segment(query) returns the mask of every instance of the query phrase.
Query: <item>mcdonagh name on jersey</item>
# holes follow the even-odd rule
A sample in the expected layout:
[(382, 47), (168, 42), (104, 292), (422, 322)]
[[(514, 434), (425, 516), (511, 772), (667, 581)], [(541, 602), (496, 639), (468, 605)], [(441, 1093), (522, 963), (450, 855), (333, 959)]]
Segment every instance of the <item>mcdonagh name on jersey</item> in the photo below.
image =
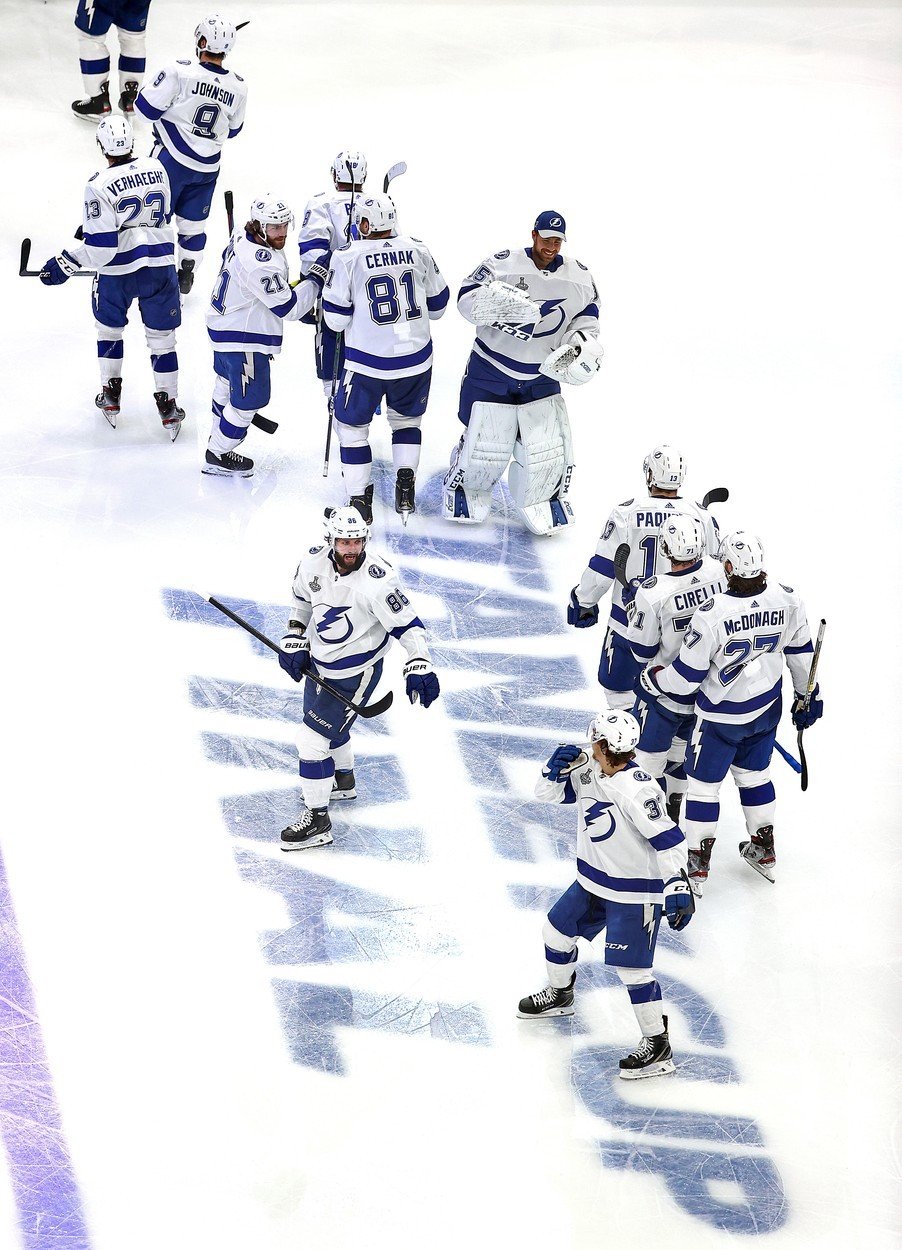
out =
[(769, 611), (765, 610), (744, 614), (740, 617), (723, 620), (724, 628), (727, 635), (754, 630), (763, 627), (783, 626), (785, 619), (785, 613), (783, 609)]

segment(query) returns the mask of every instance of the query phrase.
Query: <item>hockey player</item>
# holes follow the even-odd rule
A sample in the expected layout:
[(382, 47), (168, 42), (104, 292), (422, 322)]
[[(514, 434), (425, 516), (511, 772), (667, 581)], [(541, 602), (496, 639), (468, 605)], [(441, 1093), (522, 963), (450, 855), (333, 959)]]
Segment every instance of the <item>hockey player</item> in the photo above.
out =
[(797, 691), (791, 715), (797, 729), (807, 728), (822, 716), (823, 706), (817, 687), (806, 710), (804, 700), (813, 650), (805, 611), (799, 595), (790, 587), (768, 584), (762, 545), (757, 537), (739, 530), (724, 537), (719, 553), (729, 588), (700, 604), (683, 636), (679, 654), (664, 667), (657, 663), (642, 671), (641, 685), (646, 698), (694, 698), (697, 719), (687, 754), (688, 783), (684, 827), (689, 845), (689, 877), (695, 894), (700, 896), (708, 873), (719, 813), (718, 791), (729, 770), (738, 786), (749, 839), (740, 843), (740, 854), (751, 867), (773, 882), (775, 793), (768, 770), (782, 708), (782, 676), (784, 655)]
[[(408, 656), (404, 671), (408, 698), (426, 708), (440, 695), (440, 684), (431, 664), (425, 630), (389, 561), (367, 549), (369, 528), (355, 508), (343, 507), (327, 513), (324, 545), (314, 546), (298, 566), (292, 588), (293, 605), (279, 658), (280, 665), (297, 682), (308, 670), (328, 681), (353, 703), (366, 706), (376, 688), (391, 639), (398, 640)], [(299, 769), (305, 808), (297, 821), (281, 831), (281, 849), (288, 851), (332, 843), (329, 799), (356, 799), (353, 750), (349, 738), (355, 714), (330, 693), (308, 681), (304, 689), (304, 717), (298, 733)]]
[[(335, 191), (333, 195), (323, 192), (313, 197), (306, 206), (299, 235), (301, 274), (306, 275), (314, 261), (328, 269), (332, 252), (348, 243), (351, 238), (351, 209), (353, 200), (361, 195), (367, 175), (367, 163), (363, 152), (341, 151), (332, 163), (332, 175)], [(316, 322), (315, 354), (317, 378), (321, 380), (326, 398), (331, 399), (333, 378), (338, 376), (343, 361), (342, 338), (327, 325), (320, 314)], [(336, 350), (340, 354), (337, 363), (335, 358)]]
[(431, 381), (432, 347), (430, 321), (442, 317), (449, 299), (449, 290), (428, 248), (419, 240), (397, 233), (395, 207), (387, 195), (375, 195), (355, 200), (353, 218), (360, 238), (334, 252), (321, 306), (326, 324), (335, 332), (344, 332), (344, 365), (335, 397), (334, 416), (341, 449), (342, 472), (348, 497), (368, 523), (372, 521), (372, 454), (369, 442), (370, 423), (383, 397), (392, 434), (392, 456), (396, 474), (395, 509), (404, 518), (415, 510), (415, 474), (420, 458), (422, 417), (426, 409)]
[(175, 329), (182, 323), (175, 267), (169, 181), (165, 170), (155, 158), (133, 156), (134, 137), (128, 119), (110, 116), (97, 126), (97, 143), (106, 158), (107, 168), (92, 176), (85, 189), (83, 215), (83, 243), (70, 246), (45, 263), (39, 277), (45, 285), (59, 285), (83, 267), (92, 266), (97, 270), (92, 299), (98, 342), (98, 352), (102, 389), (94, 401), (114, 429), (120, 409), (123, 362), (123, 335), (129, 307), (137, 299), (157, 388), (153, 395), (164, 427), (174, 442), (186, 413), (177, 405), (178, 375)]
[[(657, 663), (665, 666), (676, 656), (694, 611), (715, 594), (727, 589), (723, 566), (715, 559), (706, 555), (706, 526), (695, 516), (677, 513), (667, 518), (658, 534), (658, 549), (671, 568), (641, 583), (627, 606), (628, 628), (625, 638), (639, 666)], [(634, 713), (642, 729), (635, 756), (639, 767), (653, 776), (667, 793), (667, 814), (677, 824), (686, 783), (683, 761), (694, 718), (694, 701), (691, 696), (665, 697), (649, 701), (640, 689)]]
[(613, 585), (610, 614), (597, 676), (609, 706), (628, 710), (633, 708), (641, 665), (634, 659), (626, 638), (628, 623), (626, 612), (627, 594), (616, 578), (614, 559), (617, 548), (624, 543), (631, 549), (626, 572), (630, 581), (646, 580), (655, 574), (659, 557), (658, 535), (662, 524), (674, 513), (688, 514), (700, 520), (705, 528), (708, 551), (717, 552), (719, 543), (716, 521), (702, 506), (680, 498), (679, 491), (686, 474), (685, 461), (681, 453), (671, 446), (661, 445), (644, 457), (643, 466), (648, 492), (647, 497), (628, 500), (613, 509), (604, 527), (593, 555), (578, 584), (571, 592), (566, 622), (577, 628), (593, 627), (599, 619), (598, 602)]
[(120, 91), (118, 106), (124, 115), (132, 114), (145, 69), (145, 30), (151, 0), (78, 0), (75, 22), (79, 35), (80, 66), (86, 98), (74, 101), (71, 107), (76, 116), (95, 122), (110, 114), (111, 108), (109, 93), (110, 59), (107, 38), (111, 25), (116, 27), (119, 45), (118, 67)]
[(217, 476), (250, 477), (255, 463), (234, 449), (242, 443), (255, 416), (268, 404), (271, 396), (270, 362), (281, 350), (284, 321), (297, 320), (315, 306), (327, 271), (318, 265), (312, 266), (309, 276), (291, 289), (284, 248), (294, 216), (286, 203), (268, 191), (252, 202), (248, 223), (234, 232), (225, 250), (205, 321), (214, 351), (213, 424), (201, 472)]
[(559, 253), (567, 232), (563, 216), (546, 210), (534, 222), (531, 247), (500, 251), (483, 261), (465, 281), (458, 294), (458, 311), (478, 328), (461, 386), (458, 416), (466, 429), (454, 451), (443, 484), (443, 516), (462, 523), (481, 523), (490, 511), (492, 490), (513, 457), (508, 478), (512, 498), (529, 530), (544, 535), (573, 522), (573, 512), (567, 496), (573, 465), (570, 428), (560, 382), (581, 385), (596, 376), (603, 351), (597, 343), (599, 310), (596, 284), (586, 266)]
[(195, 266), (206, 244), (205, 226), (218, 176), (222, 148), (226, 140), (236, 138), (244, 125), (247, 91), (245, 80), (222, 64), (237, 38), (234, 25), (215, 13), (199, 23), (195, 30), (197, 63), (183, 59), (163, 68), (137, 96), (136, 109), (154, 124), (155, 145), (153, 151), (169, 173), (178, 235), (180, 292), (187, 294), (193, 286)]
[(549, 911), (543, 930), (549, 986), (519, 1002), (518, 1016), (529, 1019), (573, 1014), (578, 937), (590, 942), (606, 929), (604, 964), (613, 968), (625, 985), (643, 1037), (637, 1049), (619, 1062), (621, 1078), (632, 1079), (662, 1075), (675, 1071), (659, 986), (653, 971), (655, 946), (662, 913), (672, 929), (682, 930), (691, 920), (695, 905), (686, 876), (686, 843), (682, 832), (665, 814), (661, 792), (654, 780), (633, 761), (640, 730), (634, 716), (622, 711), (602, 711), (589, 723), (587, 744), (592, 757), (579, 745), (560, 745), (549, 758), (535, 787), (536, 798), (546, 803), (578, 804), (576, 880)]

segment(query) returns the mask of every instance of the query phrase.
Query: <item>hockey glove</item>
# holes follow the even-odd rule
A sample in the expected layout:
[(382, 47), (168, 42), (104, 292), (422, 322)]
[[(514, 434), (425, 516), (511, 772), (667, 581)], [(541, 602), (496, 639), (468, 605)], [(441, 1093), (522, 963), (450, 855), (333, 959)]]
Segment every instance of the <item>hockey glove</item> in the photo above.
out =
[(644, 668), (640, 674), (639, 683), (642, 691), (653, 699), (656, 699), (664, 693), (657, 682), (656, 676), (662, 669), (664, 665), (656, 665)]
[(82, 267), (64, 252), (58, 256), (48, 259), (40, 272), (40, 281), (46, 285), (59, 285), (65, 282)]
[(283, 636), (281, 643), (281, 649), (279, 653), (279, 664), (296, 682), (300, 682), (311, 661), (309, 641), (302, 634), (290, 633)]
[(565, 744), (557, 747), (543, 769), (543, 776), (554, 782), (559, 782), (576, 768), (589, 761), (586, 752), (576, 745)]
[(582, 605), (577, 598), (576, 587), (570, 593), (570, 604), (567, 609), (567, 624), (579, 629), (591, 627), (598, 623), (599, 616), (599, 609), (597, 604), (589, 605)]
[(629, 581), (628, 585), (622, 587), (622, 599), (623, 603), (626, 607), (630, 607), (633, 603), (638, 589), (641, 585), (643, 579), (639, 578), (634, 578)]
[(406, 683), (406, 692), (411, 704), (419, 701), (424, 708), (428, 708), (438, 697), (440, 693), (440, 684), (437, 676), (431, 668), (427, 661), (420, 659), (413, 659), (406, 664), (403, 673)]
[(806, 695), (796, 692), (791, 712), (793, 724), (797, 730), (801, 731), (810, 727), (823, 715), (823, 702), (819, 697), (819, 686), (815, 686), (806, 709), (805, 704)]
[(686, 927), (692, 918), (695, 910), (695, 900), (689, 885), (688, 877), (684, 871), (679, 878), (674, 878), (665, 885), (664, 892), (664, 913), (668, 923), (671, 928), (678, 931)]
[(329, 257), (324, 257), (323, 262), (314, 262), (305, 277), (314, 281), (321, 292), (329, 276)]

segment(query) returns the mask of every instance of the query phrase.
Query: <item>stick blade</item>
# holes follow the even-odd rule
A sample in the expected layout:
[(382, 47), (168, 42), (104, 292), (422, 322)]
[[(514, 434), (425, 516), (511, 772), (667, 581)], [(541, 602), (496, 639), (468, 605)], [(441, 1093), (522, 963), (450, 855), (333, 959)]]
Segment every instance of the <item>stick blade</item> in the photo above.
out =
[(702, 501), (702, 507), (707, 508), (712, 504), (719, 504), (727, 502), (729, 498), (729, 490), (723, 486), (717, 488), (713, 488), (706, 493)]
[(391, 181), (407, 172), (407, 165), (406, 161), (400, 161), (389, 168), (384, 177), (383, 192), (387, 194)]
[(615, 572), (619, 583), (624, 586), (628, 586), (628, 580), (626, 575), (626, 571), (630, 553), (630, 548), (628, 543), (624, 543), (619, 545), (615, 553), (614, 562)]
[(28, 238), (24, 238), (21, 245), (19, 275), (26, 277), (31, 247), (31, 240)]
[(369, 719), (382, 714), (390, 707), (393, 701), (393, 691), (386, 692), (388, 693), (375, 703), (361, 708), (358, 714), (365, 719)]

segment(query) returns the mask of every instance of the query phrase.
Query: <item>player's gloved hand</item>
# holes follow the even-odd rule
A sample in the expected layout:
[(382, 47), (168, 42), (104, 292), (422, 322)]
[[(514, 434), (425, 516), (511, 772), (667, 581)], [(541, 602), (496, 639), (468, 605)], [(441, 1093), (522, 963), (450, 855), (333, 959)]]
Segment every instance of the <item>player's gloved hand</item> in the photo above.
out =
[(791, 713), (793, 723), (796, 729), (800, 731), (810, 727), (823, 715), (823, 702), (819, 697), (819, 686), (815, 686), (806, 710), (804, 706), (806, 695), (796, 692)]
[(579, 628), (587, 628), (593, 626), (598, 622), (599, 614), (599, 608), (597, 604), (589, 605), (584, 605), (579, 602), (576, 592), (576, 587), (570, 593), (570, 604), (567, 609), (567, 624)]
[(578, 746), (570, 744), (565, 744), (557, 747), (543, 768), (543, 775), (553, 782), (559, 782), (576, 767), (580, 766), (589, 759), (586, 753)]
[(659, 697), (663, 692), (657, 682), (655, 675), (663, 669), (664, 665), (646, 666), (640, 673), (639, 682), (641, 688), (644, 693), (655, 699)]
[(297, 682), (301, 681), (305, 671), (309, 667), (311, 659), (309, 642), (304, 635), (296, 633), (287, 633), (280, 642), (279, 665)]
[(329, 276), (330, 266), (330, 258), (327, 256), (321, 261), (314, 262), (305, 277), (314, 281), (321, 292)]
[(406, 683), (406, 692), (409, 699), (412, 704), (419, 701), (424, 708), (428, 708), (438, 697), (440, 693), (440, 686), (438, 678), (427, 661), (420, 659), (413, 659), (406, 664), (403, 673)]
[(623, 604), (628, 607), (634, 602), (637, 591), (641, 585), (643, 579), (637, 577), (630, 580), (628, 585), (621, 588)]
[(692, 918), (695, 910), (695, 900), (689, 884), (687, 875), (684, 871), (680, 877), (673, 879), (666, 884), (664, 890), (664, 912), (668, 923), (671, 928), (678, 931), (686, 927)]
[(46, 285), (58, 285), (65, 282), (80, 269), (80, 265), (64, 254), (52, 257), (45, 262), (39, 275), (42, 283)]

